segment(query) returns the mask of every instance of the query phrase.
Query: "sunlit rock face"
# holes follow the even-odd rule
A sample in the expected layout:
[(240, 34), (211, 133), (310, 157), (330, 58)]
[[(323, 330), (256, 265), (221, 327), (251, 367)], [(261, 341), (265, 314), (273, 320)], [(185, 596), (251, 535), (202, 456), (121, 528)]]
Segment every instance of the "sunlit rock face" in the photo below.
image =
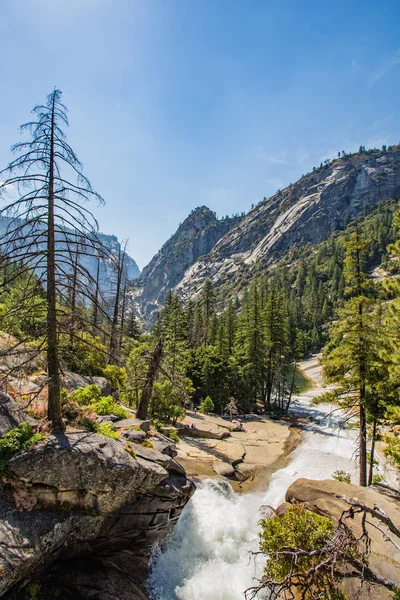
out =
[(143, 271), (141, 281), (135, 293), (135, 302), (139, 316), (148, 324), (162, 304), (168, 289), (175, 290), (183, 300), (197, 297), (206, 277), (212, 280), (217, 288), (225, 284), (232, 289), (244, 274), (250, 274), (257, 265), (270, 266), (292, 247), (319, 242), (329, 237), (335, 230), (342, 229), (348, 221), (372, 211), (379, 202), (400, 197), (400, 152), (397, 146), (392, 150), (360, 153), (338, 159), (302, 177), (299, 181), (261, 202), (245, 216), (241, 218), (218, 221), (213, 213), (204, 206), (191, 214)]
[(156, 312), (163, 304), (167, 292), (178, 285), (187, 269), (201, 257), (208, 254), (222, 237), (239, 221), (240, 217), (218, 219), (215, 213), (203, 205), (195, 209), (178, 228), (174, 235), (168, 240), (143, 270), (134, 293), (134, 302), (136, 311), (145, 325), (150, 323), (154, 318)]

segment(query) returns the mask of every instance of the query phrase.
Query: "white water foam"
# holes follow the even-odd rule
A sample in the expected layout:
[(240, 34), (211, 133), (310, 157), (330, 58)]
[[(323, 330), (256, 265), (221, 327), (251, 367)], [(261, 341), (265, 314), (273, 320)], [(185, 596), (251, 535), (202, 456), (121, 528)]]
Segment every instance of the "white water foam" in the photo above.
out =
[(314, 420), (306, 428), (301, 445), (292, 453), (289, 465), (273, 474), (266, 492), (236, 495), (227, 481), (221, 480), (207, 480), (201, 484), (184, 510), (166, 548), (160, 553), (155, 553), (149, 584), (151, 599), (156, 600), (243, 600), (245, 590), (255, 583), (254, 579), (262, 574), (262, 559), (257, 565), (249, 555), (249, 551), (258, 549), (260, 507), (267, 504), (276, 507), (284, 500), (285, 493), (290, 484), (299, 477), (318, 479), (329, 478), (337, 468), (351, 473), (352, 480), (356, 482), (355, 450), (356, 432), (351, 429), (337, 429), (340, 418), (338, 413), (331, 414), (331, 407), (326, 405), (311, 410), (306, 400), (298, 399), (293, 408), (294, 413), (310, 416)]

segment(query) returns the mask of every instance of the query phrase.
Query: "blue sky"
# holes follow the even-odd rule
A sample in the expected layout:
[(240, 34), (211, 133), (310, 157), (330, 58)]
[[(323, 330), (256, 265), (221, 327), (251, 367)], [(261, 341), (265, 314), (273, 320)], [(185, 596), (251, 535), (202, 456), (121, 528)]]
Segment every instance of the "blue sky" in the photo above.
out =
[(340, 150), (400, 142), (400, 0), (338, 0), (331, 2), (304, 0), (89, 0), (0, 0), (0, 73), (2, 83), (0, 97), (0, 165), (4, 167), (10, 158), (9, 146), (20, 139), (17, 127), (29, 118), (31, 108), (57, 86), (62, 90), (71, 115), (68, 139), (80, 157), (95, 189), (107, 199), (105, 208), (93, 207), (102, 231), (129, 240), (130, 253), (142, 268), (193, 208), (204, 203), (221, 215), (244, 211), (263, 197), (271, 195)]

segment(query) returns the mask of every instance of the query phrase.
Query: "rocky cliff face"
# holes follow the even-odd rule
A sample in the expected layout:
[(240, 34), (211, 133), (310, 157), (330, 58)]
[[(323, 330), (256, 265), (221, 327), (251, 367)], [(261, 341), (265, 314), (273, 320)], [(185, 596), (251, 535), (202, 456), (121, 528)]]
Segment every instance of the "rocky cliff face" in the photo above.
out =
[[(98, 238), (105, 247), (112, 252), (114, 256), (118, 256), (121, 245), (116, 236), (102, 233), (98, 233)], [(99, 276), (99, 284), (102, 292), (109, 292), (110, 284), (110, 279), (112, 275), (112, 269), (105, 264), (101, 264)], [(140, 270), (134, 259), (130, 256), (126, 254), (125, 264), (126, 264), (128, 279), (133, 280), (140, 276)], [(19, 219), (17, 223), (10, 217), (0, 216), (0, 236), (6, 235), (9, 226), (11, 230), (18, 225), (22, 225), (23, 221)], [(84, 268), (86, 269), (95, 277), (97, 268), (97, 260), (96, 256), (91, 256), (88, 254), (81, 256), (81, 262)], [(56, 241), (58, 248), (63, 249), (67, 246), (60, 240)]]
[(145, 322), (151, 320), (157, 310), (163, 303), (167, 292), (178, 285), (188, 268), (202, 256), (207, 255), (217, 243), (240, 219), (233, 217), (219, 220), (209, 208), (203, 206), (195, 209), (179, 227), (176, 232), (164, 245), (147, 266), (143, 269), (141, 277), (137, 284), (134, 294), (134, 304), (139, 315)]
[(231, 224), (222, 235), (211, 235), (199, 254), (207, 254), (199, 257), (196, 253), (184, 252), (173, 255), (175, 234), (143, 272), (144, 290), (141, 296), (142, 312), (145, 317), (151, 312), (148, 307), (161, 301), (167, 289), (175, 289), (184, 300), (197, 297), (206, 276), (218, 286), (230, 279), (235, 279), (241, 271), (252, 269), (261, 262), (269, 265), (279, 258), (291, 247), (318, 242), (329, 237), (332, 232), (343, 227), (346, 220), (368, 213), (381, 201), (400, 197), (400, 146), (394, 146), (391, 151), (370, 151), (340, 158), (304, 176), (296, 183), (260, 203), (243, 218)]
[[(15, 600), (34, 597), (40, 600), (73, 598), (77, 600), (148, 600), (143, 588), (148, 572), (148, 560), (153, 544), (162, 542), (175, 525), (183, 508), (194, 491), (194, 485), (186, 478), (184, 469), (173, 459), (170, 441), (154, 438), (152, 449), (135, 443), (133, 434), (143, 434), (150, 424), (132, 419), (132, 427), (125, 421), (120, 439), (113, 439), (87, 431), (70, 430), (63, 434), (50, 435), (42, 442), (18, 453), (9, 461), (0, 481), (0, 597)], [(2, 425), (5, 430), (21, 421), (20, 411), (11, 397), (2, 406)], [(23, 592), (27, 585), (34, 586), (35, 595)], [(8, 406), (8, 421), (3, 420)]]

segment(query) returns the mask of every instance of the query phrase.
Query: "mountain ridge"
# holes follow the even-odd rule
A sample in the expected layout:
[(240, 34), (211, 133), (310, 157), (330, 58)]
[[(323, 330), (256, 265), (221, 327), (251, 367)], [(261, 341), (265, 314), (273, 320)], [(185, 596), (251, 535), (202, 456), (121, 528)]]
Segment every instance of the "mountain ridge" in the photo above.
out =
[[(147, 326), (152, 321), (166, 294), (172, 288), (184, 301), (197, 298), (205, 278), (210, 278), (217, 288), (228, 279), (238, 277), (243, 270), (253, 269), (259, 262), (269, 267), (280, 258), (291, 248), (321, 241), (327, 238), (335, 231), (343, 228), (347, 220), (369, 213), (381, 202), (400, 195), (400, 146), (392, 146), (387, 149), (362, 151), (355, 154), (342, 156), (301, 177), (297, 182), (263, 200), (245, 215), (230, 222), (225, 231), (221, 228), (217, 237), (208, 239), (208, 252), (188, 252), (184, 261), (178, 254), (183, 251), (182, 242), (177, 231), (143, 270), (141, 278), (134, 296), (134, 304), (138, 315)], [(190, 246), (200, 236), (204, 235), (210, 225), (202, 223), (193, 239), (186, 237), (183, 241)], [(185, 226), (193, 211), (180, 227)]]

